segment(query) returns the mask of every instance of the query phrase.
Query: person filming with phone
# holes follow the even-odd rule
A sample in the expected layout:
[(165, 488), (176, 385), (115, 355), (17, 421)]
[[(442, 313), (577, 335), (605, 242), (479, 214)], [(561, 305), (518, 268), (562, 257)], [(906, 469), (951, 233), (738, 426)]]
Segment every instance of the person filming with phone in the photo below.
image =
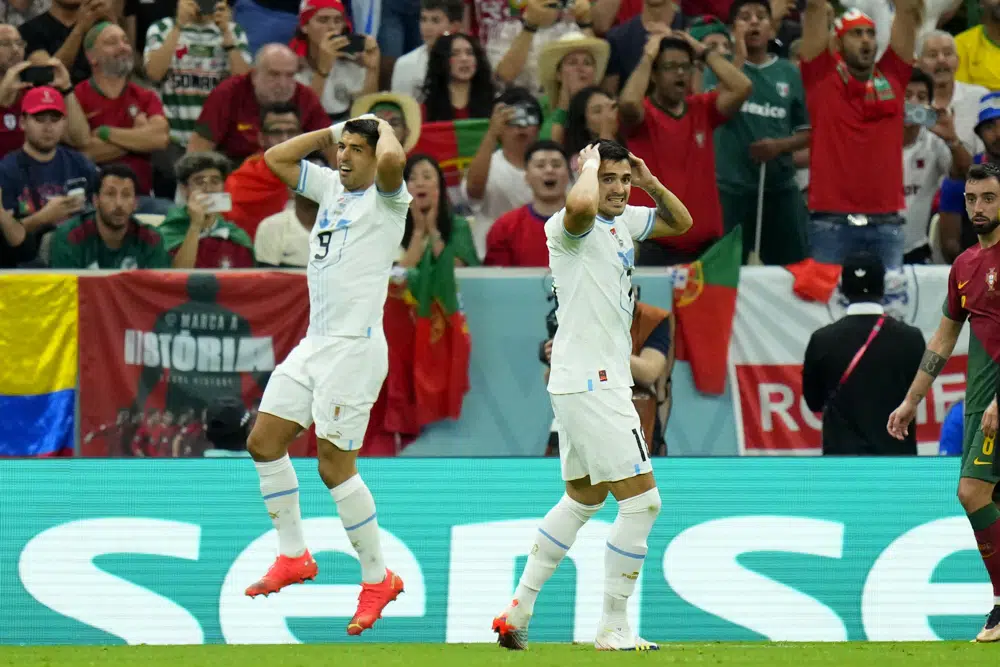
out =
[(352, 25), (340, 0), (304, 0), (300, 8), (298, 29), (289, 46), (300, 56), (300, 68), (296, 78), (298, 82), (311, 88), (319, 97), (325, 110), (333, 121), (347, 119), (353, 101), (361, 96), (378, 91), (380, 52), (376, 41), (372, 36), (352, 33)]
[(224, 191), (225, 180), (231, 170), (231, 164), (225, 156), (215, 152), (188, 153), (176, 164), (176, 177), (186, 202), (185, 206), (171, 209), (158, 229), (163, 238), (166, 249), (173, 255), (173, 269), (209, 269), (252, 268), (256, 265), (252, 241), (245, 231), (224, 217), (232, 208), (231, 196)]
[(903, 213), (905, 219), (904, 264), (927, 264), (931, 259), (928, 232), (931, 210), (936, 193), (945, 177), (963, 178), (973, 160), (956, 132), (954, 115), (946, 108), (934, 106), (934, 81), (929, 75), (915, 68), (906, 89), (904, 119), (903, 142), (904, 190), (906, 208)]

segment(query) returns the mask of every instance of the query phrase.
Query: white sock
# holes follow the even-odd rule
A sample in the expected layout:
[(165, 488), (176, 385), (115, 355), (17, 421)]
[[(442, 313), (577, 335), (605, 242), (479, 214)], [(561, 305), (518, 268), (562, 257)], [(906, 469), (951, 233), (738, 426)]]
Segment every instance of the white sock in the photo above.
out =
[(296, 557), (302, 555), (306, 549), (302, 528), (297, 477), (288, 454), (279, 459), (269, 462), (254, 462), (260, 479), (260, 488), (266, 507), (279, 538), (279, 554)]
[(330, 490), (336, 504), (338, 513), (350, 540), (359, 558), (363, 583), (378, 583), (384, 581), (386, 569), (382, 553), (375, 505), (372, 494), (358, 474)]
[(526, 620), (532, 613), (539, 591), (551, 576), (575, 540), (578, 532), (590, 518), (600, 510), (603, 504), (592, 506), (583, 505), (564, 494), (558, 503), (547, 513), (539, 527), (536, 541), (532, 548), (514, 596), (518, 603), (516, 610), (519, 618)]
[(661, 501), (658, 489), (654, 488), (637, 496), (619, 502), (618, 514), (610, 532), (605, 555), (605, 589), (602, 625), (612, 621), (627, 621), (626, 605), (628, 597), (632, 594), (647, 552), (647, 538), (660, 511)]

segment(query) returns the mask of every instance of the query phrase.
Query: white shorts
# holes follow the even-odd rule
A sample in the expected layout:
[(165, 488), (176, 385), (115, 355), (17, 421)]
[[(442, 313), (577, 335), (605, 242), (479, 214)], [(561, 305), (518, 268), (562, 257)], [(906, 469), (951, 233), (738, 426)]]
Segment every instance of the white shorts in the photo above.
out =
[(306, 336), (291, 352), (286, 359), (275, 368), (264, 391), (259, 411), (297, 423), (306, 429), (315, 421), (317, 437), (329, 441), (342, 450), (350, 451), (360, 449), (367, 428), (372, 407), (377, 399), (388, 370), (388, 349), (384, 336), (364, 337), (338, 337)]
[(555, 418), (558, 424), (559, 448), (563, 479), (569, 481), (589, 476), (591, 483), (617, 481), (653, 471), (639, 417), (632, 401), (632, 391), (630, 386), (569, 394), (550, 394)]

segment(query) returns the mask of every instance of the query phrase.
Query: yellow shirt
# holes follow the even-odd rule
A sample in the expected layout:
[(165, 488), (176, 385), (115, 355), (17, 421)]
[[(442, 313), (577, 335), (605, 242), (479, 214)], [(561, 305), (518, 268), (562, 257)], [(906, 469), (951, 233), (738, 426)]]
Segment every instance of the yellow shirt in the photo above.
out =
[(956, 79), (964, 82), (983, 86), (993, 91), (1000, 91), (1000, 46), (993, 42), (986, 36), (982, 24), (962, 32), (955, 38), (959, 62), (959, 67), (956, 73)]

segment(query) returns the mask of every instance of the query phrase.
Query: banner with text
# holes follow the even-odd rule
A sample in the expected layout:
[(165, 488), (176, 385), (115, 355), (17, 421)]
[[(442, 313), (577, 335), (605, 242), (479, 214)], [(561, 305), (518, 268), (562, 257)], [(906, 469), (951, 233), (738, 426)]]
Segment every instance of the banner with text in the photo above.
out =
[[(206, 410), (219, 397), (236, 397), (254, 413), (270, 374), (306, 332), (309, 309), (305, 277), (283, 272), (262, 272), (249, 277), (245, 274), (152, 272), (142, 271), (79, 279), (80, 354), (80, 449), (83, 456), (198, 456), (209, 446), (204, 436)], [(293, 445), (292, 454), (305, 454), (305, 435)]]
[[(793, 276), (783, 268), (770, 267), (742, 272), (730, 351), (730, 377), (741, 454), (819, 454), (821, 450), (821, 416), (809, 410), (802, 395), (802, 362), (811, 333), (845, 316), (847, 303), (838, 288), (827, 304), (804, 301), (793, 293)], [(904, 270), (887, 275), (885, 305), (887, 313), (921, 329), (926, 340), (930, 339), (940, 320), (947, 289), (948, 266), (908, 266)], [(962, 332), (952, 356), (919, 409), (917, 419), (917, 443), (936, 443), (948, 408), (964, 395), (968, 335), (967, 326)]]
[[(249, 460), (0, 460), (0, 504), (9, 508), (0, 537), (0, 644), (139, 644), (389, 642), (494, 642), (490, 620), (508, 603), (545, 512), (564, 494), (557, 459), (361, 459), (358, 467), (375, 495), (386, 563), (405, 581), (406, 593), (386, 608), (384, 618), (362, 637), (348, 637), (345, 628), (356, 607), (360, 576), (358, 561), (312, 460), (296, 460), (305, 536), (320, 569), (316, 580), (264, 599), (247, 599), (243, 589), (266, 571), (275, 557), (278, 542), (260, 495), (257, 473)], [(654, 459), (665, 511), (648, 538), (648, 555), (629, 605), (633, 628), (649, 639), (661, 641), (801, 641), (970, 639), (994, 601), (972, 532), (954, 493), (959, 460), (941, 457), (816, 459), (786, 458)], [(535, 607), (530, 636), (533, 642), (593, 642), (601, 617), (606, 539), (617, 509), (609, 502), (582, 530)], [(496, 502), (517, 488), (518, 502)], [(66, 480), (73, 482), (72, 502), (67, 502)]]

